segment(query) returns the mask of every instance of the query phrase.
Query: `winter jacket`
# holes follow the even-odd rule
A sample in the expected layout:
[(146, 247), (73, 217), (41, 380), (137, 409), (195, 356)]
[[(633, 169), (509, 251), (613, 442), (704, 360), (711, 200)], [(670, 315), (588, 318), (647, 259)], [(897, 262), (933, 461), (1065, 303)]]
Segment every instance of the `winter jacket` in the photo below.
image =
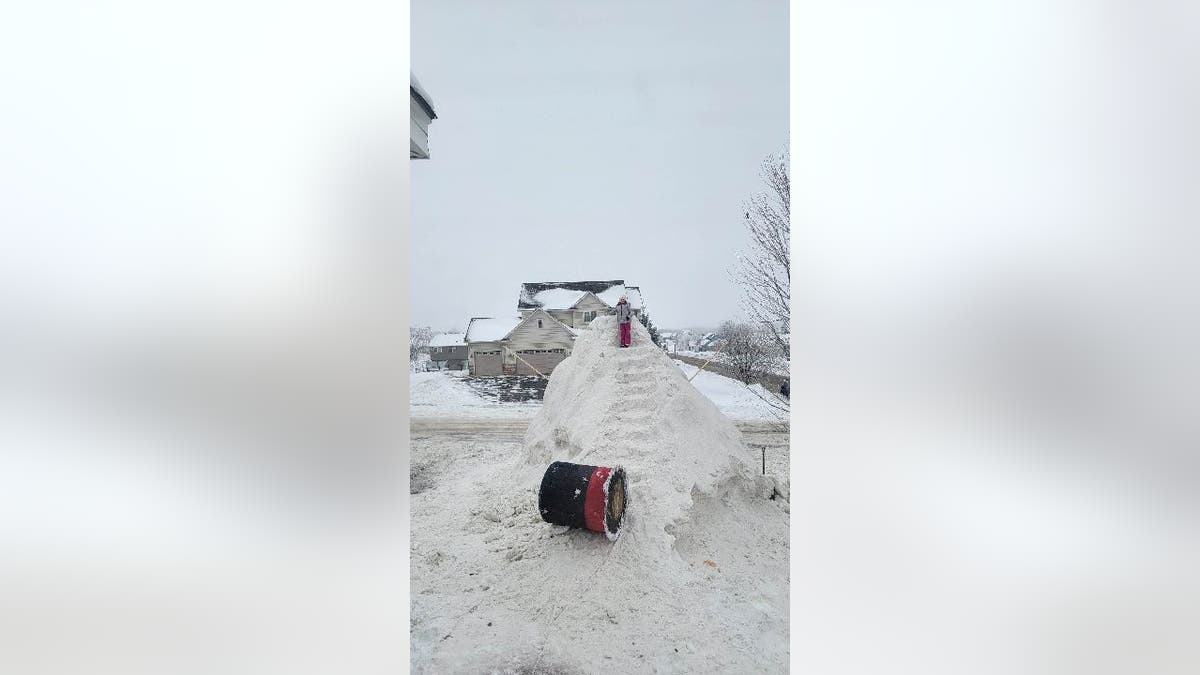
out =
[(632, 311), (628, 302), (619, 302), (616, 306), (616, 315), (619, 323), (628, 323), (631, 321)]

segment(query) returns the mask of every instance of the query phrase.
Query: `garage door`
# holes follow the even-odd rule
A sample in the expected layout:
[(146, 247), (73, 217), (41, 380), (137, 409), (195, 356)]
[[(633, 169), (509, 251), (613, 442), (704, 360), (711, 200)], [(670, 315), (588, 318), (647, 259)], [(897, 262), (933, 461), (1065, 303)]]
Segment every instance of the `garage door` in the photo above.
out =
[(502, 358), (499, 350), (488, 352), (474, 352), (474, 376), (498, 376), (502, 374)]
[[(544, 375), (550, 375), (555, 366), (566, 357), (564, 349), (547, 349), (545, 350), (518, 350), (517, 354), (521, 357), (517, 361), (517, 373), (521, 375), (536, 375), (531, 366)], [(522, 359), (529, 364), (523, 363)]]

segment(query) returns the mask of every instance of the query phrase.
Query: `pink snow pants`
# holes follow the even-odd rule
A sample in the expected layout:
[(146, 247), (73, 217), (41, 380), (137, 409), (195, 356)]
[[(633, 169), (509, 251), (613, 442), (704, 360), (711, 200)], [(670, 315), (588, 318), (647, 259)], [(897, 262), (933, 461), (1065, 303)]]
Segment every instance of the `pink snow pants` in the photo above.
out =
[(621, 346), (629, 346), (631, 341), (631, 323), (620, 323), (620, 341)]

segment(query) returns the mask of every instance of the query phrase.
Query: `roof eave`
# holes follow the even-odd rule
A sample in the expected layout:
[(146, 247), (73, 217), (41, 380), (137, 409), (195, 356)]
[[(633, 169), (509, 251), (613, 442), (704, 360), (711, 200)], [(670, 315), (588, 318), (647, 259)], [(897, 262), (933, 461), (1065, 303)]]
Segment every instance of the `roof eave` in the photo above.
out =
[(431, 120), (436, 120), (438, 118), (432, 106), (418, 90), (410, 86), (410, 92), (413, 98), (427, 115), (429, 116)]

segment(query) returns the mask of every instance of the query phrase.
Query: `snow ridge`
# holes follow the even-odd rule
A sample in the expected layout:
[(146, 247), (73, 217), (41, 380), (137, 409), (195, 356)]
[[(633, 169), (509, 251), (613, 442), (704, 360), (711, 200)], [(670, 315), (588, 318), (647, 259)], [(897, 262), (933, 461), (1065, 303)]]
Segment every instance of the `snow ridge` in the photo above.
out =
[(663, 351), (654, 346), (645, 328), (634, 321), (632, 347), (618, 348), (616, 317), (597, 317), (577, 340), (571, 356), (557, 366), (546, 391), (543, 407), (532, 420), (525, 438), (525, 460), (536, 473), (555, 461), (625, 467), (632, 508), (624, 525), (642, 545), (661, 550), (672, 545), (676, 528), (686, 519), (695, 497), (737, 485), (753, 492), (755, 482), (750, 463), (751, 456), (734, 424), (691, 384)]

